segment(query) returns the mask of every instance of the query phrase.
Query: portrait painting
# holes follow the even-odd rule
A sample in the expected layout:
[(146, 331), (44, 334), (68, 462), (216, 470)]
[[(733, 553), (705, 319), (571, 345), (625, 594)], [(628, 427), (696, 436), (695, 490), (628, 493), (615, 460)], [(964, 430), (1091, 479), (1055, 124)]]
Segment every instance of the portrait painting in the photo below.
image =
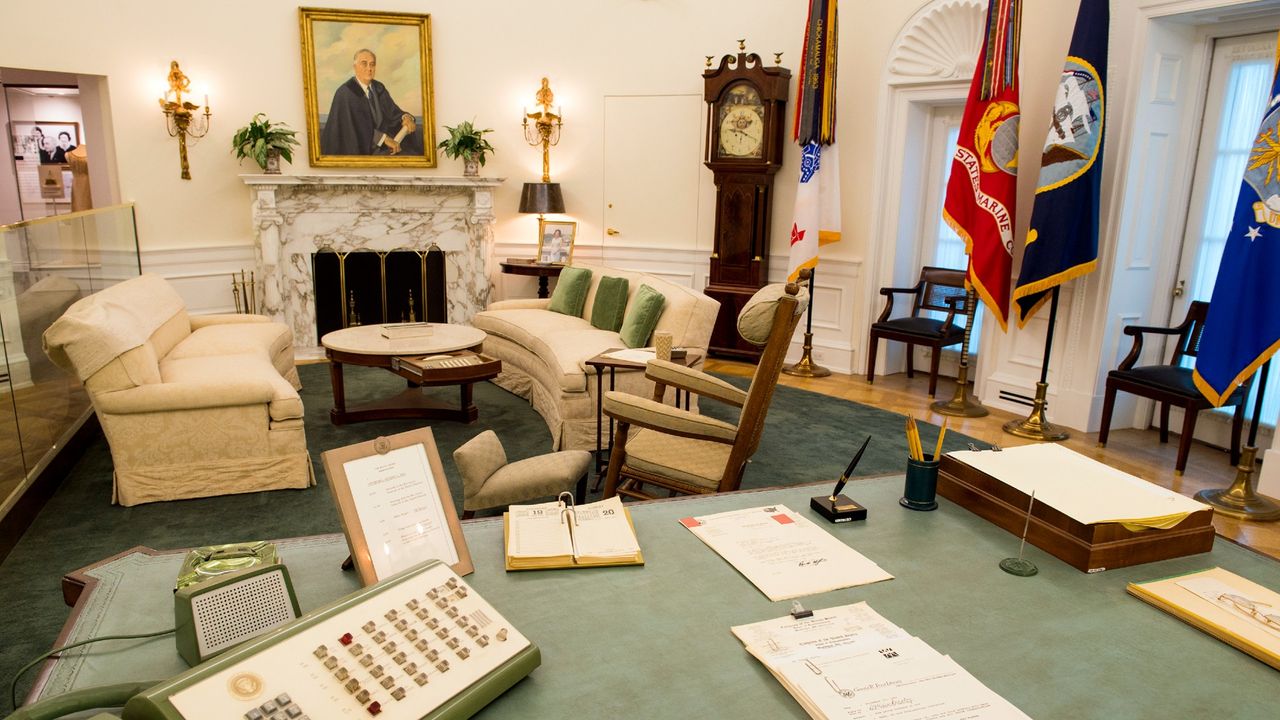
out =
[(569, 222), (540, 220), (539, 229), (538, 264), (567, 264), (571, 261), (576, 230), (576, 222)]
[(436, 167), (436, 153), (429, 15), (417, 14), (301, 8), (300, 13), (306, 116), (310, 165), (321, 167)]
[(11, 125), (14, 155), (26, 160), (33, 160), (43, 164), (66, 164), (65, 154), (80, 145), (80, 123), (71, 121), (13, 121)]

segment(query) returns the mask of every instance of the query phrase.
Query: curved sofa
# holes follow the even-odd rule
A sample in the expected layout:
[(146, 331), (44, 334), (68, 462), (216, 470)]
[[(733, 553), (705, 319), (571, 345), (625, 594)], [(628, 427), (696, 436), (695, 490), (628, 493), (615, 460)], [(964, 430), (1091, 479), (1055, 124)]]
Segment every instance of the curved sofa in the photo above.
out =
[[(598, 329), (590, 324), (591, 312), (600, 278), (607, 276), (628, 278), (628, 302), (632, 301), (642, 283), (662, 293), (667, 301), (654, 331), (672, 332), (674, 346), (686, 348), (705, 357), (720, 304), (704, 294), (653, 275), (576, 261), (573, 266), (592, 270), (591, 283), (582, 318), (549, 311), (550, 299), (521, 299), (495, 302), (473, 317), (472, 324), (487, 333), (483, 352), (503, 361), (503, 371), (492, 381), (505, 389), (529, 400), (534, 409), (542, 415), (552, 435), (553, 449), (596, 449), (597, 402), (594, 372), (584, 362), (606, 350), (623, 347), (618, 332)], [(617, 371), (615, 389), (647, 396), (652, 393), (653, 383), (645, 379), (643, 371)], [(693, 367), (701, 367), (701, 358)]]

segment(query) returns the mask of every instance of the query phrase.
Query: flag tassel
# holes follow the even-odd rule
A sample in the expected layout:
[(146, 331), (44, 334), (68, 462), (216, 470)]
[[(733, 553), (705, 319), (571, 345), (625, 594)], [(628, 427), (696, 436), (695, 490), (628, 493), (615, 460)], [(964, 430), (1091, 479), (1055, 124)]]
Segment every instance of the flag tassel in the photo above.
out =
[(1257, 494), (1253, 478), (1257, 448), (1256, 444), (1266, 380), (1271, 362), (1269, 358), (1254, 377), (1254, 382), (1259, 383), (1246, 447), (1242, 448), (1240, 461), (1236, 468), (1236, 476), (1230, 487), (1223, 489), (1205, 489), (1196, 494), (1196, 499), (1211, 505), (1216, 511), (1232, 517), (1257, 521), (1271, 521), (1280, 520), (1280, 505), (1266, 497)]
[(1009, 421), (1003, 427), (1004, 432), (1020, 437), (1042, 441), (1059, 441), (1067, 439), (1070, 435), (1063, 429), (1048, 422), (1046, 413), (1047, 403), (1047, 375), (1058, 311), (1060, 286), (1054, 286), (1051, 291), (1050, 309), (1040, 379), (1036, 386), (1036, 393), (1031, 413), (1026, 419)]
[(802, 355), (799, 361), (792, 365), (783, 367), (781, 372), (789, 375), (801, 377), (825, 377), (831, 374), (830, 370), (814, 363), (812, 356), (812, 309), (814, 298), (814, 278), (815, 272), (811, 267), (800, 270), (801, 281), (807, 278), (809, 293), (806, 324), (802, 349)]

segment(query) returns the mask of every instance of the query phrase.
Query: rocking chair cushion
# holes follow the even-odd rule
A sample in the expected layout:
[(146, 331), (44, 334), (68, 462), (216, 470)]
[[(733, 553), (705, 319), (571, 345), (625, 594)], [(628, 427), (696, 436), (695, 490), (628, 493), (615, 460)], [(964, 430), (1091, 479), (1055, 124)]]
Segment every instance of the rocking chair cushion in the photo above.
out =
[(712, 493), (717, 489), (732, 450), (732, 445), (705, 441), (666, 434), (641, 428), (634, 433), (627, 443), (627, 464), (636, 470), (680, 481)]

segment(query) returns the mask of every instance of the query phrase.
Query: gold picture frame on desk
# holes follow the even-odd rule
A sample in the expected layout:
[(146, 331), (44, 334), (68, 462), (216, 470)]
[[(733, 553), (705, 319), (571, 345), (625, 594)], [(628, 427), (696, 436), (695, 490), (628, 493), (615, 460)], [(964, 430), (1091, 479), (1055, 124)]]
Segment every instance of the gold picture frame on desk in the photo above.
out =
[(567, 265), (571, 263), (576, 233), (576, 222), (566, 221), (552, 221), (539, 219), (539, 238), (537, 256), (537, 263), (542, 264)]
[(423, 428), (323, 452), (322, 458), (339, 513), (354, 566), (365, 587), (429, 559), (440, 559), (462, 576), (472, 573), (474, 568), (449, 489), (437, 446), (430, 428)]

